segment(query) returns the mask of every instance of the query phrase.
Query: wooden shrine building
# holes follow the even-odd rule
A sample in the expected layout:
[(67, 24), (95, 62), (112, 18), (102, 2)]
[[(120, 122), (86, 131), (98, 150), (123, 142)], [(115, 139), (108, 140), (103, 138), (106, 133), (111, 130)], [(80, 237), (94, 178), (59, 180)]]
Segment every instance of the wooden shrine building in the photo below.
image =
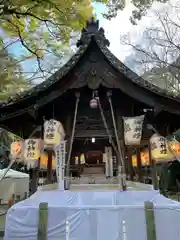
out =
[[(73, 122), (75, 111), (75, 107), (77, 103), (76, 99), (79, 99), (78, 105), (74, 139), (72, 148), (71, 161), (71, 167), (73, 168), (75, 164), (73, 160), (76, 156), (82, 153), (86, 154), (88, 164), (103, 164), (102, 155), (105, 146), (109, 146), (109, 138), (99, 109), (90, 108), (89, 104), (92, 98), (94, 91), (98, 92), (105, 118), (113, 139), (115, 135), (110, 106), (108, 100), (107, 94), (111, 95), (112, 102), (117, 128), (118, 137), (121, 143), (121, 147), (123, 151), (123, 156), (126, 162), (131, 161), (132, 152), (136, 151), (139, 160), (140, 156), (140, 152), (143, 147), (148, 147), (149, 141), (152, 131), (147, 128), (147, 123), (153, 125), (159, 133), (165, 136), (174, 131), (180, 127), (180, 98), (169, 96), (160, 89), (142, 78), (128, 68), (111, 53), (108, 48), (110, 44), (108, 40), (105, 36), (103, 28), (99, 28), (99, 21), (92, 20), (87, 22), (87, 26), (82, 31), (81, 37), (77, 44), (78, 50), (70, 60), (59, 70), (52, 75), (49, 79), (29, 90), (18, 95), (12, 97), (6, 102), (0, 104), (0, 126), (24, 138), (28, 138), (34, 136), (39, 137), (41, 133), (41, 126), (43, 126), (44, 119), (49, 119), (53, 118), (61, 122), (65, 129), (67, 142), (69, 142), (72, 134)], [(143, 114), (146, 116), (143, 128), (142, 140), (140, 146), (124, 146), (122, 116), (139, 116)], [(96, 141), (92, 143), (92, 137)]]

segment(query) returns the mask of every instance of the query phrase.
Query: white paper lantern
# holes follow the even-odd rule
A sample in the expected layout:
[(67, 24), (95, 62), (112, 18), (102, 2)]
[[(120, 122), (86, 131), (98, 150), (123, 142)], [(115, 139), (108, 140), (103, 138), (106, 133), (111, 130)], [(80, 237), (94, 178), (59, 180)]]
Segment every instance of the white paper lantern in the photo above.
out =
[(142, 128), (144, 119), (144, 115), (140, 115), (142, 116), (130, 117), (123, 117), (124, 125), (124, 136), (125, 144), (128, 145), (139, 145), (141, 141), (142, 133)]
[(151, 148), (151, 152), (152, 158), (156, 160), (158, 159), (162, 159), (167, 157), (168, 155), (168, 148), (167, 141), (164, 137), (157, 134), (153, 134), (153, 135), (150, 140)]
[(12, 142), (10, 148), (10, 159), (13, 160), (20, 161), (20, 162), (24, 160), (23, 157), (24, 145), (24, 141), (22, 140), (20, 141)]
[(38, 160), (40, 159), (42, 147), (42, 140), (40, 139), (26, 139), (24, 142), (24, 158), (28, 168), (33, 168), (37, 167), (39, 163)]
[(53, 148), (54, 144), (55, 145), (61, 144), (59, 143), (64, 140), (65, 134), (64, 129), (61, 123), (62, 122), (60, 122), (56, 120), (52, 119), (50, 120), (45, 122), (44, 125), (44, 142), (47, 147)]

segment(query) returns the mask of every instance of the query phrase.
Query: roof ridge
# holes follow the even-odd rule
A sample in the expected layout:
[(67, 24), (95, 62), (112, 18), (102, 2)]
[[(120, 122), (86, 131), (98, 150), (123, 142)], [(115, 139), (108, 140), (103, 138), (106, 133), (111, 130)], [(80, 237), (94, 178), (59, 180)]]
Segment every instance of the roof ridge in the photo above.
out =
[(157, 86), (154, 84), (143, 78), (132, 70), (127, 66), (119, 59), (105, 46), (99, 41), (98, 36), (96, 39), (96, 42), (103, 53), (114, 67), (119, 71), (125, 75), (129, 79), (136, 84), (157, 94), (162, 95), (165, 97), (172, 98), (170, 99), (176, 100), (180, 102), (180, 98), (169, 93), (158, 86)]

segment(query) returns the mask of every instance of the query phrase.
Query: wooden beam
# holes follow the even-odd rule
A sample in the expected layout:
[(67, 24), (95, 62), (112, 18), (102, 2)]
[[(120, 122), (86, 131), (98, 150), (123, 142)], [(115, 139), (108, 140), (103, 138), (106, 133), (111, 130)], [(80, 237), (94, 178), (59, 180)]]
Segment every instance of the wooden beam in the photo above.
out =
[[(138, 145), (133, 145), (134, 149), (135, 148), (141, 147), (140, 148), (148, 145), (149, 143), (149, 139), (144, 139), (140, 141), (142, 142)], [(127, 146), (129, 145), (126, 146), (127, 148), (131, 148), (133, 146), (131, 145)]]
[[(81, 138), (96, 137), (103, 137), (108, 139), (108, 134), (107, 136), (106, 130), (79, 130), (78, 132), (78, 129), (75, 133), (75, 138)], [(113, 136), (114, 138), (114, 134), (112, 134)], [(112, 132), (111, 130), (110, 132)]]

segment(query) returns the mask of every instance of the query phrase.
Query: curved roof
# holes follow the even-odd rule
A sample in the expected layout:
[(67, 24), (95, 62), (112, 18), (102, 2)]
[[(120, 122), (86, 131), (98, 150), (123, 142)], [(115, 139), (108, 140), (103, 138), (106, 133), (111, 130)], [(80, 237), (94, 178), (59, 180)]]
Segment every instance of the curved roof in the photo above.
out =
[(104, 31), (101, 27), (99, 30), (99, 22), (93, 20), (88, 22), (87, 23), (87, 27), (83, 29), (81, 37), (77, 44), (79, 48), (78, 50), (66, 64), (45, 81), (29, 90), (11, 97), (5, 102), (0, 102), (0, 107), (1, 109), (5, 107), (9, 106), (39, 95), (42, 92), (46, 90), (51, 86), (63, 79), (63, 78), (69, 71), (75, 67), (78, 62), (85, 53), (89, 46), (92, 41), (95, 41), (100, 50), (111, 66), (126, 77), (128, 78), (128, 80), (144, 89), (149, 91), (160, 97), (164, 97), (164, 98), (172, 100), (177, 103), (180, 103), (180, 98), (172, 96), (160, 88), (145, 80), (138, 75), (126, 66), (118, 59), (112, 54), (108, 48), (110, 42), (105, 38)]

